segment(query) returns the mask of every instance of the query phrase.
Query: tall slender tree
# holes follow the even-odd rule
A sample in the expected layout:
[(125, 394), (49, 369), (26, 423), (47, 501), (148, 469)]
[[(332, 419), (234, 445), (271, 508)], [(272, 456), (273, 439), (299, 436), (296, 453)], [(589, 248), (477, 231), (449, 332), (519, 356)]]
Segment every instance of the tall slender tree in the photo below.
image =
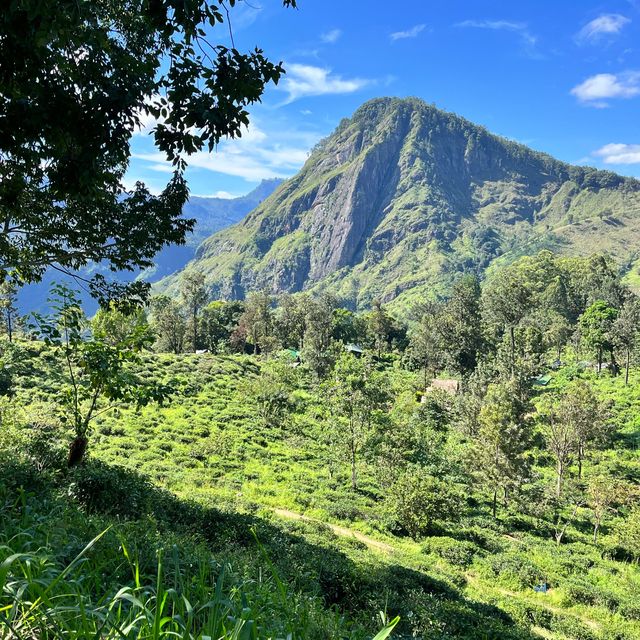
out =
[(198, 347), (199, 314), (208, 299), (208, 294), (205, 282), (205, 276), (203, 272), (191, 270), (185, 273), (182, 277), (180, 283), (180, 293), (183, 304), (187, 307), (189, 321), (189, 329), (191, 333), (193, 351), (196, 352)]
[(631, 296), (625, 302), (612, 326), (612, 333), (615, 344), (624, 351), (625, 357), (625, 385), (628, 385), (630, 368), (632, 355), (638, 344), (638, 339), (640, 332), (640, 302), (636, 296)]
[(530, 441), (530, 425), (525, 416), (525, 410), (513, 388), (513, 382), (490, 385), (479, 415), (479, 430), (475, 440), (474, 455), (475, 471), (482, 483), (490, 491), (493, 517), (496, 517), (499, 492), (502, 492), (506, 503), (512, 490), (520, 485), (528, 473), (529, 465), (525, 454)]

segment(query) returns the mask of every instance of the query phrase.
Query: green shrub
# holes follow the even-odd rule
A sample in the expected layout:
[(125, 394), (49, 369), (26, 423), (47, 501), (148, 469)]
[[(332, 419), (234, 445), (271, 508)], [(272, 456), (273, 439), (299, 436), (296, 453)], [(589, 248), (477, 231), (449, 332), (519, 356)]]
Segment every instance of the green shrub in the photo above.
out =
[(566, 606), (571, 606), (576, 604), (580, 604), (590, 606), (602, 606), (612, 611), (617, 611), (619, 604), (619, 599), (612, 593), (583, 580), (573, 580), (563, 585), (565, 596), (562, 603)]
[(104, 514), (129, 518), (140, 518), (150, 510), (149, 497), (152, 487), (144, 478), (121, 467), (110, 466), (92, 460), (91, 462), (72, 471), (68, 491), (70, 496), (89, 511)]
[(543, 581), (546, 581), (546, 577), (540, 569), (523, 554), (517, 553), (501, 553), (486, 559), (486, 564), (491, 575), (500, 581), (518, 589), (524, 589), (531, 588)]
[(473, 543), (466, 541), (461, 541), (446, 537), (434, 537), (426, 540), (422, 546), (423, 553), (433, 553), (446, 560), (455, 566), (466, 567), (470, 565), (479, 549)]

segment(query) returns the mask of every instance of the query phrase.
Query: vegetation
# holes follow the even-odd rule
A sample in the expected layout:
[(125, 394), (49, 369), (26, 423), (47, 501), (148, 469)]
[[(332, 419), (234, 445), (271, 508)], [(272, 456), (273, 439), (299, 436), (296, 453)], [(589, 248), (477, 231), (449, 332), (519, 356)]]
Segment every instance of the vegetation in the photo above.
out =
[[(370, 638), (398, 615), (397, 638), (639, 639), (640, 550), (637, 501), (640, 472), (637, 456), (640, 369), (636, 365), (637, 330), (631, 322), (621, 338), (617, 320), (635, 300), (610, 264), (602, 258), (566, 259), (544, 252), (515, 262), (482, 285), (465, 277), (446, 299), (416, 305), (407, 326), (380, 303), (363, 315), (341, 308), (333, 297), (286, 296), (276, 301), (264, 292), (243, 303), (213, 301), (199, 310), (171, 301), (187, 333), (189, 322), (198, 324), (197, 338), (172, 348), (162, 300), (151, 305), (148, 320), (139, 311), (130, 317), (115, 308), (102, 310), (78, 339), (82, 349), (100, 339), (122, 351), (121, 340), (142, 330), (156, 333), (154, 348), (122, 362), (123, 371), (142, 388), (173, 389), (169, 403), (144, 405), (131, 396), (98, 398), (95, 418), (84, 463), (68, 468), (68, 447), (77, 433), (56, 407), (69, 383), (59, 372), (66, 353), (26, 330), (2, 348), (8, 378), (2, 410), (3, 500), (3, 625), (13, 633), (96, 633), (99, 626), (115, 637), (169, 637), (169, 632), (194, 637)], [(515, 281), (519, 288), (518, 321), (496, 313)], [(460, 393), (439, 391), (434, 376), (458, 380)], [(615, 320), (596, 324), (600, 342), (592, 341), (594, 309)], [(629, 384), (613, 362), (629, 352)], [(598, 343), (611, 343), (598, 365)]]
[[(350, 309), (374, 309), (376, 301), (391, 303), (394, 309), (405, 313), (422, 301), (448, 293), (462, 275), (472, 273), (481, 278), (520, 257), (546, 249), (568, 256), (588, 256), (596, 246), (610, 254), (626, 271), (627, 280), (638, 279), (634, 239), (640, 237), (639, 217), (640, 181), (593, 169), (568, 165), (517, 143), (499, 137), (457, 115), (444, 112), (416, 98), (377, 98), (364, 104), (315, 149), (301, 170), (242, 221), (207, 238), (195, 259), (183, 270), (159, 282), (158, 291), (177, 295), (183, 275), (193, 270), (203, 272), (212, 298), (239, 299), (262, 289), (277, 293), (306, 291), (338, 295)], [(503, 309), (493, 308), (507, 322), (518, 322), (519, 302), (506, 296)], [(360, 198), (349, 196), (364, 185)]]
[[(206, 147), (210, 152), (223, 137), (238, 137), (248, 122), (247, 107), (259, 100), (267, 84), (278, 81), (285, 69), (269, 61), (260, 49), (247, 53), (211, 42), (211, 31), (228, 21), (228, 3), (204, 0), (194, 2), (121, 0), (92, 2), (29, 0), (8, 5), (0, 23), (0, 133), (2, 162), (0, 186), (0, 273), (27, 281), (38, 281), (49, 266), (72, 271), (92, 262), (105, 261), (113, 270), (152, 266), (152, 258), (165, 244), (182, 243), (193, 222), (181, 216), (189, 192), (183, 176), (187, 156)], [(146, 117), (154, 120), (154, 144), (171, 161), (176, 171), (162, 193), (155, 196), (140, 182), (130, 191), (122, 184), (130, 158), (130, 139)], [(91, 279), (94, 291), (108, 297), (121, 293), (122, 287), (108, 287), (103, 276)], [(296, 0), (283, 0), (285, 6), (296, 7)], [(144, 291), (138, 282), (133, 291)]]

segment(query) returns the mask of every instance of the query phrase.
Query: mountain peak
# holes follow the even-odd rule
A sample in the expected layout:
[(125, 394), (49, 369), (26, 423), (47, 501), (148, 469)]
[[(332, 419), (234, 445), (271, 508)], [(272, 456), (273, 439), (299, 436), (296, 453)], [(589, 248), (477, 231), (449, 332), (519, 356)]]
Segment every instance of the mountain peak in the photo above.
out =
[[(456, 275), (469, 270), (481, 274), (499, 257), (504, 259), (543, 247), (553, 247), (568, 254), (594, 251), (592, 234), (596, 232), (603, 248), (626, 260), (630, 250), (624, 233), (640, 227), (640, 182), (608, 172), (569, 165), (518, 143), (502, 138), (459, 116), (441, 110), (417, 98), (384, 97), (368, 101), (316, 147), (300, 172), (281, 186), (240, 223), (205, 240), (192, 267), (205, 270), (213, 297), (243, 297), (248, 290), (292, 291), (330, 289), (355, 306), (366, 306), (375, 298), (408, 302), (415, 293), (444, 292)], [(170, 288), (175, 285), (175, 277), (164, 284)]]

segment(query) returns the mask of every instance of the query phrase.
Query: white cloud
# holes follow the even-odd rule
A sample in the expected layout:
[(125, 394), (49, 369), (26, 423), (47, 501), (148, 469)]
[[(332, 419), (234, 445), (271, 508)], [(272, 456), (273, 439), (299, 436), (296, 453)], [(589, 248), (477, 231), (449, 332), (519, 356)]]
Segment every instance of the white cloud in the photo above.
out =
[(640, 144), (632, 144), (610, 143), (593, 152), (593, 156), (601, 158), (605, 164), (640, 164)]
[[(256, 182), (265, 179), (290, 176), (297, 172), (307, 159), (309, 151), (322, 136), (314, 132), (298, 132), (289, 130), (266, 132), (260, 129), (255, 123), (248, 129), (244, 131), (243, 136), (234, 140), (223, 140), (213, 152), (209, 153), (204, 151), (193, 154), (187, 160), (190, 170), (199, 169), (242, 178), (250, 182)], [(162, 153), (156, 151), (145, 153), (133, 153), (133, 159), (140, 162), (139, 168), (144, 170), (165, 173), (172, 172), (173, 168)]]
[(600, 39), (604, 36), (610, 36), (618, 34), (623, 28), (627, 24), (632, 20), (620, 14), (603, 14), (586, 24), (577, 35), (577, 40), (582, 42), (591, 41), (596, 41)]
[(238, 194), (235, 194), (225, 191), (220, 190), (212, 194), (201, 195), (197, 194), (192, 194), (191, 193), (192, 197), (207, 198), (230, 199), (234, 199), (240, 197)]
[(456, 24), (455, 27), (485, 29), (497, 31), (506, 31), (514, 33), (520, 37), (526, 53), (531, 57), (541, 57), (535, 50), (537, 42), (537, 37), (530, 32), (526, 23), (515, 22), (504, 20), (468, 20)]
[(352, 93), (370, 84), (369, 80), (359, 78), (345, 79), (337, 75), (333, 75), (330, 69), (309, 65), (295, 64), (286, 65), (287, 74), (278, 86), (289, 94), (284, 104), (290, 103), (298, 99), (309, 96)]
[(320, 38), (322, 42), (328, 44), (332, 44), (336, 42), (341, 36), (343, 32), (339, 29), (333, 29), (329, 31), (322, 34)]
[(572, 89), (571, 93), (584, 103), (599, 108), (603, 108), (609, 105), (605, 100), (614, 98), (625, 99), (631, 98), (640, 94), (640, 72), (633, 71), (616, 74), (611, 74), (607, 73), (594, 75), (588, 78), (583, 82)]
[(389, 36), (392, 41), (395, 41), (401, 39), (415, 38), (426, 28), (426, 24), (418, 24), (405, 31), (400, 31), (392, 33)]

